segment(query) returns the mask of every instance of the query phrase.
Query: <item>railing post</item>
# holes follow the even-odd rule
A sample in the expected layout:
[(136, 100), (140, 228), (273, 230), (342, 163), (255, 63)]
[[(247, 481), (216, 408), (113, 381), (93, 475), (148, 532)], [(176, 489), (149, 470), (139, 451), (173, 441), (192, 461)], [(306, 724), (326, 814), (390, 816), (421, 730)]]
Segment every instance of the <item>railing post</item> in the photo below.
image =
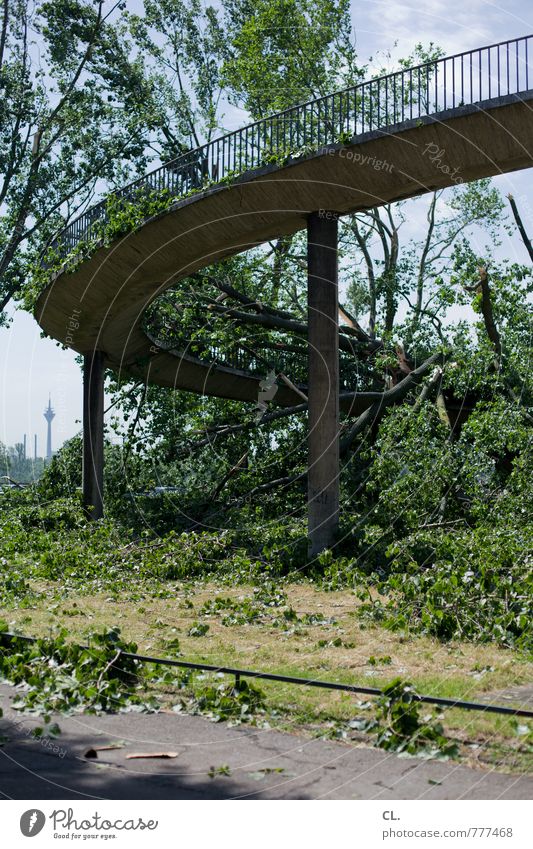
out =
[(94, 520), (102, 518), (104, 509), (103, 498), (104, 450), (104, 354), (100, 351), (95, 351), (84, 355), (83, 376), (83, 454), (82, 467), (83, 505), (87, 518)]
[(308, 246), (308, 340), (309, 362), (308, 396), (309, 408), (308, 467), (308, 521), (309, 555), (314, 556), (324, 549), (332, 546), (335, 540), (339, 515), (339, 369), (338, 336), (338, 214), (320, 210), (309, 215), (307, 224)]

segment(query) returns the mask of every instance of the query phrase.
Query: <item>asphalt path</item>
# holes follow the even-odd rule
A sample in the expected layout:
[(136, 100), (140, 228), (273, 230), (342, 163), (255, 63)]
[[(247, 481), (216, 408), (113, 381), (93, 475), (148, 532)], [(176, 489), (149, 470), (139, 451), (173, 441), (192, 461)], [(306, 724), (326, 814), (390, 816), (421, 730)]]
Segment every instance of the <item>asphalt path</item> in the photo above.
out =
[[(374, 748), (307, 737), (243, 725), (233, 727), (201, 717), (163, 712), (155, 714), (134, 713), (53, 717), (62, 730), (57, 738), (40, 740), (32, 736), (32, 729), (43, 723), (40, 718), (17, 713), (9, 706), (16, 689), (0, 684), (0, 696), (4, 714), (0, 722), (0, 732), (6, 739), (0, 749), (0, 792), (4, 798), (21, 799), (327, 799), (533, 799), (533, 777), (501, 773), (488, 769), (471, 769), (452, 761), (443, 762), (403, 757)], [(133, 754), (172, 753), (172, 758), (127, 758)], [(110, 749), (97, 748), (109, 745), (117, 747)]]

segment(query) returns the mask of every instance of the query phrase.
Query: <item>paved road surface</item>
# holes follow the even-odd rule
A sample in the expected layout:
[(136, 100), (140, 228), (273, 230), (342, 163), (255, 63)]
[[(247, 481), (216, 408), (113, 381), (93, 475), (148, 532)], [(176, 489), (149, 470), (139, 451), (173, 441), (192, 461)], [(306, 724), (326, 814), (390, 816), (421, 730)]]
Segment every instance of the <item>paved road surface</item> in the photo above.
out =
[[(533, 799), (533, 778), (471, 769), (453, 763), (401, 758), (376, 749), (301, 737), (294, 735), (242, 726), (233, 728), (199, 717), (167, 713), (153, 714), (83, 715), (56, 718), (63, 733), (51, 744), (60, 750), (55, 752), (31, 735), (31, 728), (43, 723), (37, 719), (16, 714), (8, 705), (15, 689), (0, 684), (0, 695), (4, 712), (0, 730), (9, 739), (0, 749), (0, 791), (4, 797), (19, 799), (238, 799)], [(176, 751), (176, 759), (126, 760), (127, 753)], [(88, 747), (121, 742), (124, 747), (98, 753), (97, 759), (84, 757)], [(228, 765), (232, 774), (209, 777), (209, 770)]]

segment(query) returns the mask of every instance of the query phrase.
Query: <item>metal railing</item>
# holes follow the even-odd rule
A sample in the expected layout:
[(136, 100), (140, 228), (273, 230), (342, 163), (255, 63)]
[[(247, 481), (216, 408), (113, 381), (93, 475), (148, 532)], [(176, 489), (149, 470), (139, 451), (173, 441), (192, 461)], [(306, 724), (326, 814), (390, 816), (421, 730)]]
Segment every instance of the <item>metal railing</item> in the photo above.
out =
[[(386, 75), (293, 107), (227, 134), (176, 158), (110, 195), (115, 200), (134, 201), (144, 193), (164, 192), (177, 201), (191, 192), (272, 163), (278, 163), (285, 157), (301, 155), (331, 144), (347, 142), (354, 137), (464, 106), (479, 104), (487, 100), (527, 91), (529, 87), (529, 54), (532, 35), (522, 37), (443, 58)], [(108, 220), (108, 201), (107, 197), (76, 219), (61, 232), (53, 246), (64, 257), (81, 241), (101, 238), (102, 228)]]
[[(384, 694), (382, 690), (365, 686), (333, 682), (310, 678), (304, 678), (260, 671), (195, 662), (143, 655), (120, 650), (110, 664), (120, 669), (120, 659), (122, 658), (140, 663), (168, 666), (196, 671), (205, 671), (235, 677), (236, 686), (239, 686), (241, 679), (246, 678), (278, 682), (331, 690), (379, 697)], [(533, 710), (496, 705), (490, 703), (474, 702), (422, 694), (412, 692), (413, 701), (426, 704), (433, 704), (443, 708), (455, 708), (533, 719)], [(19, 641), (29, 643), (38, 643), (38, 638), (7, 632), (0, 632), (0, 652), (4, 639), (10, 644)], [(78, 648), (89, 650), (90, 646), (82, 645)]]
[[(241, 371), (254, 376), (263, 377), (270, 371), (274, 371), (277, 375), (284, 374), (297, 386), (304, 387), (308, 385), (308, 352), (306, 346), (297, 347), (293, 345), (271, 343), (255, 344), (253, 349), (238, 343), (227, 345), (213, 345), (176, 336), (173, 340), (162, 343), (160, 337), (150, 332), (149, 337), (156, 344), (179, 357), (184, 354), (208, 365), (216, 365)], [(354, 391), (360, 386), (362, 366), (360, 362), (352, 356), (343, 351), (339, 351), (339, 390)]]

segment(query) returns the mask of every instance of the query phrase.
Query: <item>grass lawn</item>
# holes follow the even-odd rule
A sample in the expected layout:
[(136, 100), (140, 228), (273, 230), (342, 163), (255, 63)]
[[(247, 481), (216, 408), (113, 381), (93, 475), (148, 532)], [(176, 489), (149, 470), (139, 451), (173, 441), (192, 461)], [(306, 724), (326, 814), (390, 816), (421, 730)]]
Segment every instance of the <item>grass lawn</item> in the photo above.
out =
[[(265, 595), (252, 586), (220, 584), (212, 581), (164, 582), (168, 597), (158, 597), (155, 592), (114, 594), (71, 592), (64, 596), (59, 583), (31, 582), (39, 596), (25, 609), (0, 609), (0, 615), (15, 629), (32, 636), (49, 635), (60, 626), (67, 627), (71, 641), (83, 641), (87, 632), (118, 624), (125, 639), (137, 642), (139, 652), (165, 657), (175, 656), (177, 637), (181, 659), (382, 688), (396, 676), (411, 682), (420, 693), (477, 701), (502, 688), (528, 684), (533, 680), (533, 662), (527, 655), (490, 644), (440, 641), (362, 624), (356, 613), (359, 601), (353, 591), (326, 592), (310, 583), (283, 584), (279, 597), (272, 589)], [(299, 733), (342, 737), (369, 744), (371, 738), (348, 727), (349, 720), (366, 715), (361, 703), (366, 697), (274, 682), (255, 681), (266, 695), (268, 724)], [(533, 735), (527, 721), (453, 709), (446, 711), (443, 722), (446, 734), (459, 742), (462, 758), (479, 766), (522, 772), (533, 769)], [(176, 694), (165, 687), (159, 695), (163, 706), (175, 704)]]

